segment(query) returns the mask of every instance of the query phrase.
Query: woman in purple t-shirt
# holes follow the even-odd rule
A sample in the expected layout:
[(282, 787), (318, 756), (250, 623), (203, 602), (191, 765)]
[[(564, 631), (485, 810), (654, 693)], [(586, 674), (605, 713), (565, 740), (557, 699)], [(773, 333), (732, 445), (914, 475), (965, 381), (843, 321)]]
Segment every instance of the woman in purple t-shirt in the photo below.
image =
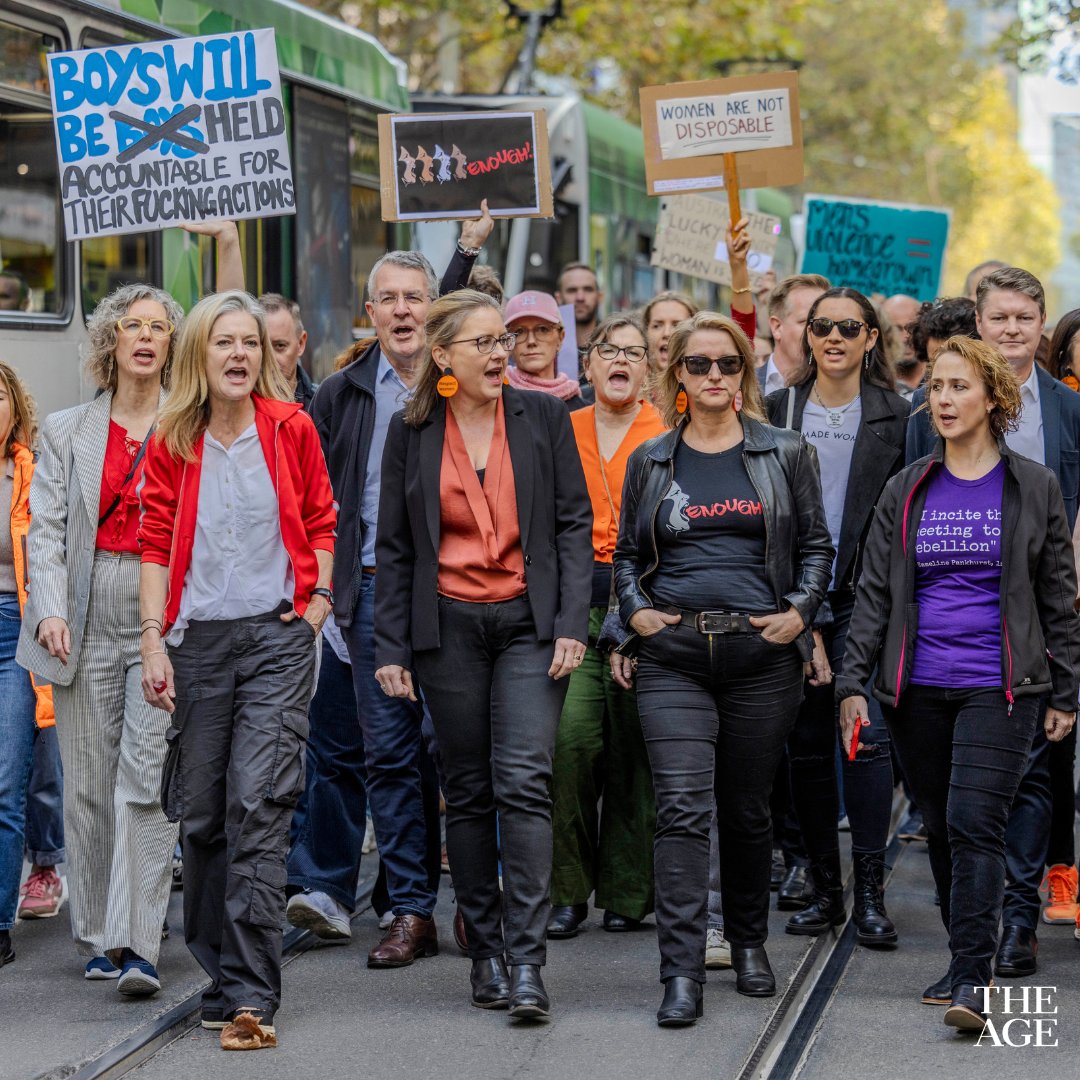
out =
[(923, 1003), (949, 1005), (944, 1022), (961, 1030), (983, 1030), (982, 988), (989, 984), (1003, 896), (1006, 823), (1044, 702), (1046, 737), (1058, 742), (1074, 725), (1080, 667), (1080, 623), (1073, 609), (1077, 578), (1061, 493), (1052, 471), (1007, 449), (1001, 436), (1015, 426), (1021, 407), (1018, 385), (1006, 361), (992, 345), (953, 336), (933, 358), (927, 379), (930, 420), (940, 439), (935, 452), (906, 468), (885, 486), (869, 536), (841, 674), (836, 686), (844, 745), (859, 744), (856, 723), (867, 714), (863, 686), (877, 664), (874, 694), (882, 703), (893, 743), (928, 828), (930, 860), (953, 955), (948, 973), (923, 993)]

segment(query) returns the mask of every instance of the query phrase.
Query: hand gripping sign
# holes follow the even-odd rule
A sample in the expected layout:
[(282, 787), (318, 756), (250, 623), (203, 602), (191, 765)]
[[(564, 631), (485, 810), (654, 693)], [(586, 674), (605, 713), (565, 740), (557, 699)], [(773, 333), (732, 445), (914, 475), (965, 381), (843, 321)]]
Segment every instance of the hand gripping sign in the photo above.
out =
[(65, 231), (69, 240), (166, 228), (185, 222), (274, 216), (295, 212), (294, 194), (273, 29), (265, 29), (194, 38), (187, 38), (53, 54), (48, 57)]

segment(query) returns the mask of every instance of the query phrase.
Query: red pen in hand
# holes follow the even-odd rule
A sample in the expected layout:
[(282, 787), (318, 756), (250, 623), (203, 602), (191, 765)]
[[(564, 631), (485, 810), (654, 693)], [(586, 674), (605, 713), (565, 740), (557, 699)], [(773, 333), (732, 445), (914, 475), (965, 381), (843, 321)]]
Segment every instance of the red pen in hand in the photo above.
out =
[(865, 726), (869, 726), (870, 721), (857, 715), (855, 719), (853, 730), (853, 734), (848, 756), (848, 761), (854, 761), (858, 750), (860, 729)]

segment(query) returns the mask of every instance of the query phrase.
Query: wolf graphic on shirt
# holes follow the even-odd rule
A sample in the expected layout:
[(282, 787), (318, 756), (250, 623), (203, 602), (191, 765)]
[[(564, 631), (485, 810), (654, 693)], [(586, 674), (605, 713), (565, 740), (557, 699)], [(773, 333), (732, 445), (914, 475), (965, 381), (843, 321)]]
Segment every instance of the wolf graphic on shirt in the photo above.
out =
[(676, 534), (690, 530), (690, 521), (687, 511), (690, 501), (689, 497), (674, 479), (671, 484), (661, 503), (659, 517), (663, 522), (666, 508), (667, 516), (665, 526), (671, 533)]

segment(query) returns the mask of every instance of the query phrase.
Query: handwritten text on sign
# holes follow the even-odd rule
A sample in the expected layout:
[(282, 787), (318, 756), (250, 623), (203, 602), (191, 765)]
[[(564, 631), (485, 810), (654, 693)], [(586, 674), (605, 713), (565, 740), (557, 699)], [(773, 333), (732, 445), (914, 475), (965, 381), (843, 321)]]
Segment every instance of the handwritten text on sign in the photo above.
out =
[(793, 144), (789, 91), (785, 87), (773, 90), (740, 92), (732, 94), (663, 99), (656, 102), (658, 128), (661, 156), (664, 160), (787, 147)]
[(68, 239), (160, 229), (183, 222), (269, 216), (296, 212), (273, 30), (264, 30), (53, 54), (49, 63), (65, 229)]

